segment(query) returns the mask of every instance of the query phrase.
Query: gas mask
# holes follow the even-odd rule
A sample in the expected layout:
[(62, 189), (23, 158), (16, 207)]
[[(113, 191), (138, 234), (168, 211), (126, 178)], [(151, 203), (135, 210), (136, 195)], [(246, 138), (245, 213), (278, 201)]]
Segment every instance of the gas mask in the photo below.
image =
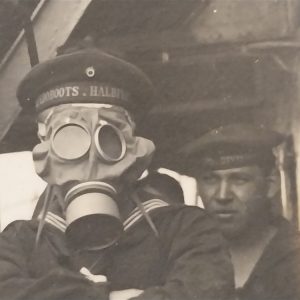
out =
[(155, 148), (151, 141), (141, 137), (134, 136), (134, 123), (125, 109), (117, 106), (98, 104), (64, 104), (56, 107), (47, 109), (39, 114), (38, 119), (40, 143), (33, 150), (33, 155), (36, 171), (48, 184), (58, 186), (64, 198), (63, 205), (67, 227), (65, 234), (68, 242), (74, 249), (95, 250), (105, 248), (115, 243), (122, 236), (123, 229), (118, 204), (118, 196), (123, 189), (132, 185), (141, 175), (148, 166)]

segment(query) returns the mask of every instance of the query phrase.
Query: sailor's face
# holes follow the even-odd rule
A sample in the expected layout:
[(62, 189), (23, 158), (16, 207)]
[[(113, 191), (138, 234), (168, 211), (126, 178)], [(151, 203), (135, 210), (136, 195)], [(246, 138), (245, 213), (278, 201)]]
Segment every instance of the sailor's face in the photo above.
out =
[(257, 219), (265, 216), (267, 207), (267, 201), (268, 181), (266, 175), (260, 167), (256, 166), (247, 166), (243, 167), (223, 170), (215, 170), (204, 172), (197, 178), (198, 186), (198, 192), (203, 202), (205, 209), (214, 216), (220, 226), (221, 230), (228, 238), (237, 236), (242, 233), (255, 223)]

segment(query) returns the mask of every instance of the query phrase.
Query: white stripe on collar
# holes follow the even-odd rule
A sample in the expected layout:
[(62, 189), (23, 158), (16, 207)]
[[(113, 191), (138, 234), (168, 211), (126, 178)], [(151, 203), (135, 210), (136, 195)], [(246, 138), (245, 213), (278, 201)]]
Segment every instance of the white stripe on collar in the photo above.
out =
[[(65, 232), (66, 230), (67, 225), (65, 220), (61, 217), (51, 212), (47, 212), (45, 219), (46, 222), (60, 230), (60, 231)], [(143, 214), (137, 206), (130, 214), (128, 218), (123, 222), (124, 230), (126, 231), (139, 221), (143, 216)], [(148, 213), (159, 208), (168, 206), (170, 205), (166, 202), (160, 199), (152, 199), (141, 203), (144, 207), (146, 213)], [(40, 215), (37, 219), (41, 219)]]
[[(123, 223), (124, 229), (126, 231), (136, 223), (143, 217), (143, 213), (138, 209), (140, 208), (135, 208), (129, 216)], [(149, 212), (162, 207), (168, 206), (170, 205), (166, 202), (160, 199), (152, 199), (142, 203), (146, 213), (150, 213)]]

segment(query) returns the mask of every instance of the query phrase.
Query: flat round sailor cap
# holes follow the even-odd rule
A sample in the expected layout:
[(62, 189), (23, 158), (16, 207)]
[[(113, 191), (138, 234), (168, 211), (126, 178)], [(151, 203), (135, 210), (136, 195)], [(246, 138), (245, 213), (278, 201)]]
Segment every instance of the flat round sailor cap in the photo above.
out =
[(155, 96), (155, 90), (149, 78), (138, 68), (132, 64), (124, 60), (103, 52), (95, 48), (91, 48), (57, 56), (56, 58), (43, 62), (36, 66), (27, 74), (18, 87), (17, 94), (18, 99), (22, 107), (35, 107), (36, 111), (39, 112), (50, 107), (62, 104), (71, 103), (97, 103), (117, 105), (125, 108), (134, 114), (137, 112), (142, 113), (148, 110)]
[(201, 168), (223, 169), (243, 166), (246, 165), (261, 163), (266, 164), (274, 162), (274, 157), (272, 149), (280, 144), (284, 141), (285, 136), (282, 134), (264, 127), (251, 124), (238, 123), (219, 127), (210, 131), (186, 145), (181, 149), (179, 151), (180, 156), (182, 156), (187, 169), (192, 164), (197, 165)]

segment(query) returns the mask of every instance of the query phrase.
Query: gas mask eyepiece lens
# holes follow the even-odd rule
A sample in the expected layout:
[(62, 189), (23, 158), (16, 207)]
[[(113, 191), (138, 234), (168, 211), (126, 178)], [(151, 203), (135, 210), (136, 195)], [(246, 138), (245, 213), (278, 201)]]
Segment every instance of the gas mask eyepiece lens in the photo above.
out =
[(119, 161), (124, 157), (126, 150), (126, 144), (124, 136), (118, 128), (110, 124), (106, 123), (102, 123), (100, 127), (96, 130), (95, 137), (95, 142), (98, 152), (102, 158), (107, 162), (115, 162)]
[(73, 160), (81, 157), (85, 155), (88, 151), (91, 145), (91, 138), (89, 133), (86, 129), (81, 126), (77, 124), (68, 124), (60, 127), (55, 131), (52, 140), (52, 146), (56, 154), (61, 158), (68, 160)]

